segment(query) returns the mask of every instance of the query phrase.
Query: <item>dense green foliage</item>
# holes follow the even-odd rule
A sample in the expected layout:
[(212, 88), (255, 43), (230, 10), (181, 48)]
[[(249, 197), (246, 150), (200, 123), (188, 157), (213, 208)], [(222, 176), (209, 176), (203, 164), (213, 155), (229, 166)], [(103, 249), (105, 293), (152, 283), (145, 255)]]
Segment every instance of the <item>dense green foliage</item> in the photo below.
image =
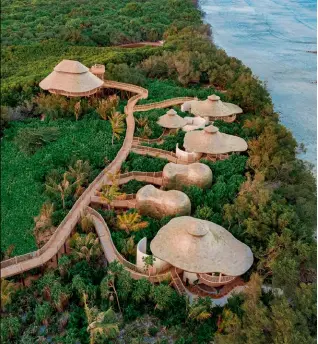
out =
[[(247, 155), (234, 155), (228, 160), (214, 163), (206, 162), (213, 170), (213, 186), (206, 191), (193, 187), (184, 189), (191, 199), (193, 216), (221, 224), (240, 240), (251, 247), (255, 258), (248, 287), (243, 295), (232, 298), (224, 309), (214, 308), (203, 298), (191, 306), (165, 283), (153, 287), (145, 280), (134, 281), (116, 264), (109, 267), (111, 274), (104, 268), (95, 248), (93, 256), (80, 261), (81, 248), (75, 245), (71, 256), (61, 258), (59, 269), (46, 275), (30, 287), (11, 295), (12, 303), (7, 304), (1, 326), (1, 340), (12, 343), (20, 338), (23, 343), (34, 343), (39, 336), (61, 343), (89, 342), (89, 334), (86, 330), (88, 323), (83, 303), (83, 292), (88, 296), (88, 307), (97, 313), (106, 312), (111, 305), (118, 314), (118, 323), (127, 335), (123, 341), (130, 343), (145, 340), (128, 334), (129, 322), (145, 315), (155, 316), (155, 321), (146, 332), (155, 334), (165, 325), (177, 343), (208, 343), (214, 340), (217, 344), (238, 343), (281, 343), (290, 344), (315, 342), (316, 315), (315, 311), (316, 251), (314, 232), (316, 225), (316, 191), (315, 180), (307, 164), (297, 159), (297, 145), (291, 133), (280, 124), (266, 88), (239, 60), (229, 57), (210, 41), (209, 28), (201, 23), (200, 14), (189, 1), (174, 0), (121, 2), (110, 5), (69, 1), (62, 7), (48, 2), (34, 1), (26, 6), (22, 1), (5, 1), (2, 34), (5, 38), (2, 54), (2, 104), (21, 108), (1, 110), (1, 121), (8, 127), (7, 113), (16, 112), (32, 115), (32, 99), (39, 91), (37, 84), (63, 58), (77, 59), (89, 66), (96, 62), (106, 64), (106, 77), (147, 86), (150, 96), (141, 102), (148, 103), (180, 96), (196, 96), (203, 99), (215, 89), (227, 89), (226, 93), (219, 92), (223, 100), (234, 102), (242, 107), (244, 112), (234, 124), (215, 122), (222, 132), (242, 136), (250, 142)], [(65, 210), (60, 195), (46, 193), (44, 185), (55, 180), (61, 183), (73, 160), (89, 161), (92, 171), (83, 183), (84, 188), (105, 164), (104, 159), (112, 160), (121, 145), (121, 140), (112, 147), (110, 123), (99, 119), (94, 111), (76, 121), (67, 108), (41, 122), (36, 118), (10, 123), (2, 140), (2, 247), (16, 243), (16, 253), (24, 253), (35, 246), (30, 231), (44, 201), (48, 200), (56, 205), (52, 225), (57, 225), (74, 201), (74, 193), (66, 193)], [(133, 233), (119, 230), (114, 210), (100, 211), (110, 226), (115, 246), (134, 263), (134, 245), (145, 236), (150, 240), (169, 219), (142, 218), (149, 226)], [(121, 171), (161, 171), (168, 161), (130, 153)], [(153, 40), (165, 38), (164, 47), (126, 50), (101, 47), (96, 45), (107, 45), (143, 39)], [(138, 120), (147, 116), (152, 138), (160, 136), (163, 130), (154, 123), (165, 110), (155, 110), (137, 115)], [(59, 133), (55, 140), (42, 140), (39, 149), (35, 150), (39, 141), (32, 136), (32, 129), (57, 128)], [(176, 143), (182, 144), (182, 132), (167, 138), (160, 148), (174, 151)], [(89, 249), (96, 244), (94, 234), (80, 234), (81, 245)], [(143, 184), (132, 182), (120, 188), (124, 193), (136, 192)], [(262, 283), (281, 289), (282, 295), (261, 292)], [(31, 147), (29, 157), (19, 149), (19, 142)], [(48, 28), (47, 12), (56, 14), (54, 24)], [(147, 134), (137, 122), (137, 135)], [(145, 17), (150, 13), (152, 22)]]
[[(210, 301), (204, 299), (190, 306), (184, 298), (179, 296), (167, 283), (163, 283), (158, 286), (150, 284), (146, 279), (135, 281), (123, 269), (121, 265), (112, 263), (107, 269), (102, 266), (102, 262), (96, 260), (92, 263), (82, 260), (78, 262), (60, 260), (58, 269), (54, 272), (50, 272), (46, 274), (30, 287), (16, 292), (11, 304), (5, 309), (11, 317), (5, 317), (1, 323), (1, 339), (3, 343), (10, 343), (19, 339), (22, 343), (28, 343), (40, 336), (45, 340), (49, 338), (54, 342), (71, 344), (76, 342), (87, 343), (89, 338), (87, 329), (88, 321), (85, 314), (82, 294), (87, 294), (89, 307), (95, 307), (101, 311), (105, 311), (111, 306), (117, 312), (121, 311), (123, 316), (117, 316), (117, 322), (123, 331), (123, 343), (134, 343), (134, 338), (138, 338), (142, 342), (148, 337), (157, 337), (158, 344), (160, 337), (171, 336), (176, 339), (180, 339), (186, 335), (190, 337), (186, 343), (206, 343), (217, 328), (217, 317), (210, 317), (203, 322), (199, 320), (195, 308), (200, 307), (210, 314), (212, 311)], [(147, 314), (154, 318), (150, 324), (144, 323), (143, 330), (135, 328), (132, 334), (128, 329), (129, 323)], [(114, 292), (118, 295), (118, 301), (110, 297)], [(220, 314), (220, 309), (213, 309), (213, 315)], [(162, 331), (164, 326), (170, 330)], [(145, 330), (149, 327), (153, 328), (149, 331)], [(173, 313), (172, 309), (179, 310)], [(111, 343), (120, 343), (115, 340)], [(111, 276), (108, 271), (112, 272)]]
[[(89, 161), (92, 168), (90, 180), (97, 175), (107, 162), (112, 160), (121, 146), (121, 142), (116, 142), (115, 146), (111, 146), (111, 130), (109, 122), (100, 120), (96, 114), (91, 114), (78, 121), (65, 119), (41, 122), (37, 118), (22, 122), (11, 123), (11, 128), (6, 131), (2, 142), (1, 159), (2, 172), (1, 177), (1, 199), (2, 203), (1, 212), (1, 248), (5, 249), (11, 244), (15, 245), (14, 254), (23, 254), (35, 249), (35, 245), (32, 230), (34, 226), (33, 217), (37, 216), (43, 203), (47, 198), (44, 192), (44, 185), (45, 179), (52, 170), (57, 170), (59, 174), (64, 172), (73, 161), (80, 160)], [(59, 130), (59, 138), (54, 142), (48, 143), (32, 155), (27, 155), (21, 151), (15, 141), (19, 139), (19, 132), (30, 132), (53, 128)], [(55, 225), (59, 223), (67, 213), (63, 210), (58, 210), (56, 214)], [(57, 211), (61, 206), (58, 198), (53, 200)], [(73, 202), (70, 197), (67, 203), (68, 210)]]
[(79, 45), (105, 46), (142, 41), (156, 41), (161, 39), (165, 31), (172, 23), (175, 27), (180, 28), (187, 26), (189, 22), (194, 23), (200, 22), (200, 13), (193, 8), (190, 1), (174, 0), (163, 0), (158, 4), (155, 0), (137, 1), (120, 0), (115, 2), (107, 2), (99, 0), (93, 2), (69, 0), (63, 2), (63, 6), (59, 6), (56, 2), (40, 0), (31, 2), (19, 1), (11, 1), (3, 0), (2, 5), (2, 14), (1, 29), (2, 43), (6, 45), (29, 45), (53, 39)]

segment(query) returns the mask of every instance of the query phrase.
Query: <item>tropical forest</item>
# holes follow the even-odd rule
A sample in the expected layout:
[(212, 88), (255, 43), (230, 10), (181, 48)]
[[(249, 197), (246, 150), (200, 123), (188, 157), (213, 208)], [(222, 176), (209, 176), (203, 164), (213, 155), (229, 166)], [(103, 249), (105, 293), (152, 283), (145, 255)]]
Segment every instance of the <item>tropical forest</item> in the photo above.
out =
[(237, 58), (229, 56), (213, 43), (213, 28), (204, 22), (201, 8), (195, 0), (98, 0), (91, 2), (84, 0), (2, 0), (1, 20), (1, 343), (126, 344), (152, 343), (157, 344), (283, 344), (316, 343), (316, 179), (311, 164), (297, 157), (305, 149), (281, 123), (265, 83)]

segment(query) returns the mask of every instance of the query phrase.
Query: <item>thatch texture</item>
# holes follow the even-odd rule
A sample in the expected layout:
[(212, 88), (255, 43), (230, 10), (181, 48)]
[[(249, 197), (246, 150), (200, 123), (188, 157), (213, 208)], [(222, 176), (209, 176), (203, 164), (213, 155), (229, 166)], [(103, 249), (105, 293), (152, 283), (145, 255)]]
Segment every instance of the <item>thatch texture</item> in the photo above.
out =
[(193, 163), (188, 165), (184, 165), (172, 163), (165, 164), (163, 171), (163, 180), (165, 188), (169, 189), (173, 189), (182, 190), (183, 186), (187, 186), (194, 185), (201, 188), (209, 188), (212, 183), (212, 172), (210, 168), (206, 164), (198, 163)]
[(150, 245), (153, 255), (161, 259), (182, 270), (195, 273), (209, 273), (218, 272), (226, 275), (235, 276), (239, 276), (245, 273), (251, 266), (253, 262), (253, 255), (251, 249), (246, 245), (235, 238), (232, 234), (222, 227), (214, 223), (204, 220), (197, 219), (189, 216), (181, 216), (173, 219), (166, 225), (160, 229)]
[(160, 126), (165, 127), (163, 128), (176, 129), (181, 128), (187, 124), (187, 121), (178, 115), (176, 111), (172, 109), (170, 109), (165, 115), (161, 116), (157, 122)]
[(234, 104), (222, 102), (219, 96), (215, 95), (210, 95), (206, 100), (202, 101), (198, 100), (194, 100), (189, 102), (183, 107), (196, 116), (207, 117), (220, 118), (242, 113), (242, 109), (238, 106)]
[(209, 154), (222, 154), (231, 152), (235, 152), (246, 151), (248, 147), (246, 141), (239, 137), (222, 133), (220, 133), (218, 128), (212, 125), (208, 126), (203, 129), (204, 130), (187, 132), (184, 138), (184, 146), (187, 152), (197, 152)]
[(140, 214), (150, 216), (156, 218), (161, 218), (166, 216), (185, 215), (189, 215), (191, 212), (191, 204), (190, 200), (186, 194), (180, 191), (174, 190), (164, 191), (157, 189), (152, 185), (146, 185), (139, 190), (136, 195), (136, 208)]
[(94, 93), (103, 85), (103, 81), (89, 71), (89, 69), (79, 62), (71, 60), (62, 60), (54, 69), (54, 71), (41, 81), (39, 85), (42, 89), (50, 91), (52, 93), (64, 95), (69, 96), (83, 96), (90, 95)]
[(196, 117), (187, 117), (183, 118), (187, 121), (187, 126), (186, 124), (183, 128), (182, 126), (182, 130), (186, 132), (204, 128), (206, 124), (208, 124), (209, 121), (204, 118), (198, 116)]

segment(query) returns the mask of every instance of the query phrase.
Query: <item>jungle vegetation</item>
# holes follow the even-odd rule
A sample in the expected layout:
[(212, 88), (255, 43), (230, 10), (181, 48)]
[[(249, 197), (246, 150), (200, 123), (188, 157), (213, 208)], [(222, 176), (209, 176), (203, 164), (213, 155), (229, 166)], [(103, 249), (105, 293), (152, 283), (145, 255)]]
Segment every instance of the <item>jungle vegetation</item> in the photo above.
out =
[[(58, 269), (46, 272), (28, 288), (19, 288), (19, 276), (1, 283), (1, 338), (4, 343), (29, 343), (33, 342), (80, 343), (99, 342), (122, 343), (143, 343), (151, 337), (158, 343), (210, 343), (282, 343), (286, 344), (315, 343), (316, 333), (316, 182), (309, 164), (297, 158), (298, 146), (290, 131), (281, 125), (265, 85), (242, 63), (215, 46), (211, 40), (211, 29), (202, 23), (201, 14), (190, 0), (156, 0), (104, 2), (67, 1), (63, 7), (49, 1), (16, 1), (3, 1), (2, 35), (4, 39), (2, 50), (1, 122), (2, 132), (1, 146), (2, 258), (32, 250), (37, 246), (32, 231), (45, 233), (58, 225), (76, 199), (103, 167), (113, 159), (121, 145), (124, 133), (112, 143), (111, 123), (98, 114), (98, 102), (83, 102), (81, 115), (74, 109), (77, 102), (39, 93), (38, 83), (63, 58), (76, 59), (89, 66), (95, 63), (106, 64), (106, 78), (143, 85), (149, 89), (149, 97), (141, 104), (181, 96), (197, 96), (202, 99), (215, 90), (224, 100), (238, 104), (245, 111), (234, 124), (214, 123), (224, 132), (244, 137), (249, 143), (248, 153), (215, 163), (205, 161), (213, 170), (213, 186), (206, 191), (193, 187), (185, 189), (193, 205), (193, 216), (218, 222), (252, 249), (255, 259), (253, 266), (244, 278), (249, 281), (245, 292), (230, 299), (225, 307), (211, 307), (210, 301), (203, 299), (191, 305), (164, 282), (154, 287), (145, 280), (133, 281), (117, 263), (104, 267), (103, 257), (93, 226), (84, 218), (77, 227), (77, 235), (73, 237), (71, 254), (60, 259)], [(145, 236), (150, 240), (170, 218), (158, 220), (137, 215), (131, 210), (120, 219), (113, 209), (99, 210), (111, 228), (116, 247), (128, 259), (134, 263), (134, 245)], [(122, 171), (161, 171), (167, 161), (131, 153), (122, 167)], [(137, 135), (153, 138), (161, 136), (162, 130), (154, 123), (164, 111), (154, 110), (147, 113), (137, 113)], [(112, 45), (143, 40), (162, 40), (165, 46), (130, 49), (111, 48)], [(182, 132), (167, 138), (160, 148), (170, 150), (183, 141)], [(143, 183), (131, 182), (116, 191), (123, 193), (136, 193)], [(262, 285), (280, 289), (283, 293), (265, 292)], [(122, 114), (125, 99), (115, 109)], [(82, 251), (88, 252), (84, 259)], [(35, 277), (40, 271), (33, 271)]]

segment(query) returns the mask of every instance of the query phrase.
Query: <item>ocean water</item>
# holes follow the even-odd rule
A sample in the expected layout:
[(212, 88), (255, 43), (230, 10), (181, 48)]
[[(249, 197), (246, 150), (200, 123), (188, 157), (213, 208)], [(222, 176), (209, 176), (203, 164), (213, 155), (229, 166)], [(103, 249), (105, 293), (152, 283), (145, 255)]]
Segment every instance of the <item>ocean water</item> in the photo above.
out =
[(300, 154), (301, 158), (314, 164), (314, 170), (316, 170), (317, 162), (317, 141), (317, 104), (316, 97), (317, 91), (316, 54), (307, 51), (316, 51), (316, 15), (317, 7), (316, 0), (200, 0), (199, 4), (205, 15), (205, 21), (212, 26), (213, 39), (216, 45), (224, 49), (229, 55), (239, 58), (246, 65), (252, 69), (253, 73), (266, 83), (272, 97), (275, 106), (275, 110), (279, 112), (281, 121), (285, 126), (291, 130), (298, 143), (304, 143), (307, 150), (306, 154)]

